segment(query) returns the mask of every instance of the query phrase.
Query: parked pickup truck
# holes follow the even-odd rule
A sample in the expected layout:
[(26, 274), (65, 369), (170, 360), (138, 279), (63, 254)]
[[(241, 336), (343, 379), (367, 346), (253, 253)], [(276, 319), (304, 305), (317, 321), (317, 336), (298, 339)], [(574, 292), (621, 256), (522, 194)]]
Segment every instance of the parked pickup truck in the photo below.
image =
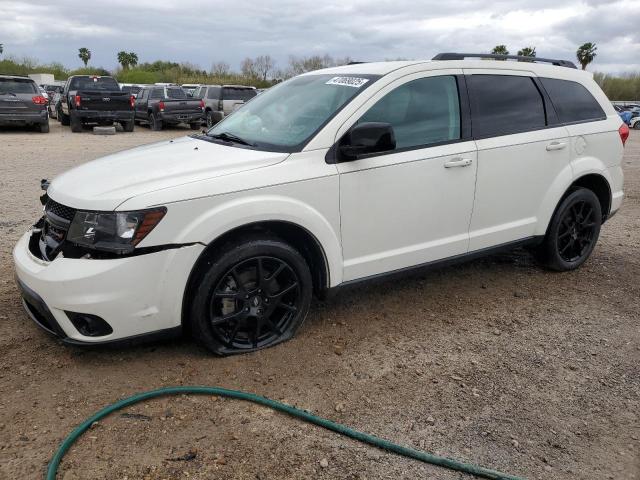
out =
[(153, 86), (144, 88), (139, 92), (135, 101), (135, 122), (147, 122), (151, 129), (157, 131), (161, 130), (165, 124), (176, 125), (180, 123), (186, 123), (194, 130), (198, 129), (202, 120), (204, 109), (204, 100), (190, 99), (180, 86)]
[(130, 132), (134, 129), (134, 98), (129, 93), (121, 91), (120, 87), (114, 78), (106, 76), (77, 75), (69, 78), (64, 87), (58, 109), (58, 117), (63, 125), (70, 125), (73, 132), (80, 132), (84, 124), (91, 123), (102, 125), (110, 125), (116, 122), (120, 123), (125, 131)]

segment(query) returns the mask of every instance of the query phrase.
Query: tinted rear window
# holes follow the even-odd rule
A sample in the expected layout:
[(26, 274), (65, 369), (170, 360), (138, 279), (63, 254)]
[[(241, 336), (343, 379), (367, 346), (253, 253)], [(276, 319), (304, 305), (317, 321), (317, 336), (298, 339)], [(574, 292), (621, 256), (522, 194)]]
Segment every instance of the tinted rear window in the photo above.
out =
[(222, 96), (223, 100), (241, 100), (246, 101), (256, 96), (256, 92), (255, 89), (243, 88), (224, 87), (222, 90)]
[(596, 100), (586, 88), (577, 82), (556, 79), (544, 78), (540, 79), (552, 102), (561, 123), (571, 123), (605, 119), (606, 115)]
[(30, 94), (39, 93), (36, 86), (35, 82), (29, 79), (16, 79), (0, 78), (0, 94), (8, 94), (12, 93), (17, 94), (22, 93), (26, 94)]
[(187, 96), (185, 92), (182, 88), (167, 88), (166, 91), (167, 98), (172, 99), (187, 99)]
[(77, 77), (72, 79), (68, 90), (85, 90), (89, 91), (93, 90), (108, 91), (116, 91), (120, 89), (118, 83), (112, 77)]
[(471, 88), (472, 118), (473, 137), (486, 137), (503, 135), (539, 129), (546, 126), (546, 119), (543, 100), (539, 91), (532, 78), (524, 76), (490, 75), (471, 75), (468, 80)]

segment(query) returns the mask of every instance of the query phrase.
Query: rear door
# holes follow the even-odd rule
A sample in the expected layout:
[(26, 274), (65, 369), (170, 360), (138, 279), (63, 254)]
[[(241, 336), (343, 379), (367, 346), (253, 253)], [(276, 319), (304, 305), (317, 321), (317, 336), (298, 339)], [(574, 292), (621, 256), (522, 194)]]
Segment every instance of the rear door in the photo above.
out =
[(0, 78), (0, 115), (4, 115), (9, 116), (14, 115), (18, 117), (22, 114), (39, 112), (44, 107), (33, 102), (33, 97), (41, 95), (34, 81), (27, 78)]
[(478, 148), (478, 167), (475, 199), (470, 228), (470, 251), (504, 244), (534, 236), (543, 199), (557, 177), (567, 168), (570, 161), (570, 147), (567, 129), (558, 125), (557, 118), (539, 81), (531, 72), (503, 70), (465, 69), (470, 98), (473, 136)]

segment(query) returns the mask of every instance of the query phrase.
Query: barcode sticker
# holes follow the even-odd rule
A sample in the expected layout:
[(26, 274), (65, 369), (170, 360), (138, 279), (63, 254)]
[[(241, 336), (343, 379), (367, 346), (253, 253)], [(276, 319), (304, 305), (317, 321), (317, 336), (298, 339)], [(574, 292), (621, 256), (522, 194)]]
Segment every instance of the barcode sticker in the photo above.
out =
[(352, 77), (334, 77), (325, 83), (328, 85), (348, 86), (356, 88), (359, 88), (368, 82), (369, 80), (364, 78)]

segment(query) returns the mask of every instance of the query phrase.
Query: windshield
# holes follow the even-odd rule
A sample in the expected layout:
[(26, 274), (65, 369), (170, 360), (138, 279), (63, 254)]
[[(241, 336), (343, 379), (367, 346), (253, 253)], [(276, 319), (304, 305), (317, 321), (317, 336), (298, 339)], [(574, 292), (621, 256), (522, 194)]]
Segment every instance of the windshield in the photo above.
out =
[(118, 83), (112, 77), (76, 77), (71, 80), (69, 87), (69, 90), (88, 90), (113, 91), (120, 90)]
[(370, 75), (351, 75), (319, 74), (299, 76), (273, 87), (261, 95), (256, 97), (212, 128), (206, 134), (211, 137), (222, 136), (228, 140), (231, 136), (242, 139), (246, 143), (258, 149), (286, 152), (299, 151), (321, 127), (325, 125), (338, 111), (379, 77)]
[(33, 80), (29, 79), (1, 78), (0, 79), (0, 94), (17, 93), (30, 94), (39, 93)]

